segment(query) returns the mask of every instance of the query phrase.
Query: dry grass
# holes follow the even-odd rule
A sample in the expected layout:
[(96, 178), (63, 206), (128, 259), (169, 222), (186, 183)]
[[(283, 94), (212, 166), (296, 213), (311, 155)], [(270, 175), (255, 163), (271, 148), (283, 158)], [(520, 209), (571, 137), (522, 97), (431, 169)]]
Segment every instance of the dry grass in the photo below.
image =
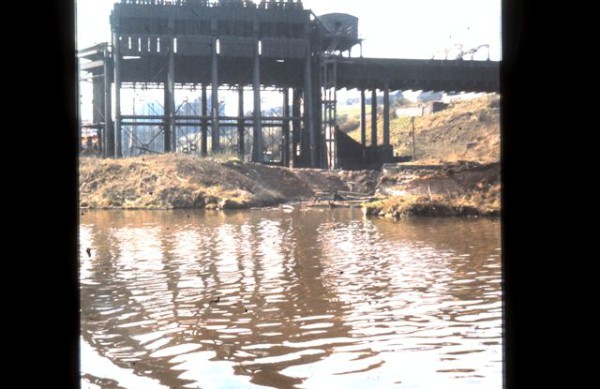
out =
[(245, 164), (231, 158), (204, 159), (182, 154), (163, 154), (121, 159), (107, 159), (81, 158), (79, 176), (80, 207), (87, 208), (160, 209), (183, 208), (243, 208), (272, 205), (292, 200), (309, 199), (318, 191), (344, 190), (348, 187), (335, 173), (306, 169), (294, 170), (255, 164)]
[(221, 164), (213, 160), (201, 160), (180, 154), (166, 154), (114, 160), (115, 159), (80, 159), (80, 206), (94, 208), (113, 208), (140, 209), (199, 208), (217, 206), (227, 200), (230, 207), (243, 206), (251, 203), (256, 199), (249, 189), (253, 183), (245, 176), (231, 169), (223, 169)]
[[(500, 97), (494, 93), (476, 99), (453, 102), (447, 109), (427, 116), (415, 118), (416, 160), (434, 162), (467, 160), (487, 163), (500, 160), (500, 112), (499, 105)], [(394, 149), (395, 155), (412, 155), (412, 138), (410, 132), (410, 118), (406, 117), (394, 118), (390, 119), (390, 141)], [(359, 114), (358, 110), (349, 111), (344, 116), (345, 120), (340, 124), (340, 128), (345, 129), (353, 139), (360, 141)], [(378, 127), (379, 132), (378, 137), (382, 139), (383, 118), (379, 114)], [(367, 125), (367, 133), (370, 134), (370, 125)], [(368, 143), (371, 135), (368, 135)]]
[[(289, 169), (241, 162), (229, 155), (219, 156), (215, 159), (203, 159), (183, 154), (163, 154), (121, 159), (80, 158), (80, 206), (86, 208), (158, 209), (183, 208), (247, 208), (255, 206), (267, 206), (289, 201), (312, 198), (316, 193), (349, 190), (367, 193), (389, 189), (393, 192), (404, 192), (403, 196), (394, 195), (363, 205), (367, 213), (396, 218), (413, 215), (447, 216), (452, 215), (497, 215), (500, 210), (500, 184), (499, 169), (488, 172), (462, 164), (447, 164), (454, 161), (498, 162), (500, 152), (499, 98), (496, 94), (482, 98), (454, 103), (447, 110), (415, 119), (418, 163), (443, 165), (443, 170), (406, 173), (383, 177), (372, 171), (350, 172), (328, 172), (311, 169)], [(391, 123), (391, 140), (396, 154), (409, 155), (411, 148), (409, 133), (410, 118), (392, 118)], [(360, 137), (357, 107), (340, 112), (348, 127), (356, 127), (349, 134), (356, 139)], [(383, 125), (379, 122), (380, 133)]]
[(487, 164), (465, 163), (447, 163), (441, 166), (424, 167), (416, 170), (404, 170), (383, 174), (380, 178), (378, 185), (379, 193), (385, 194), (379, 200), (362, 204), (366, 214), (396, 218), (411, 216), (499, 216), (501, 208), (501, 202), (500, 163)]
[(411, 194), (400, 196), (393, 196), (370, 202), (363, 204), (363, 210), (368, 215), (372, 215), (398, 219), (414, 216), (433, 216), (437, 217), (458, 216), (499, 216), (501, 208), (500, 205), (500, 185), (497, 184), (489, 188), (478, 191), (470, 191), (461, 195), (441, 194), (433, 194), (429, 195), (417, 194), (419, 195)]

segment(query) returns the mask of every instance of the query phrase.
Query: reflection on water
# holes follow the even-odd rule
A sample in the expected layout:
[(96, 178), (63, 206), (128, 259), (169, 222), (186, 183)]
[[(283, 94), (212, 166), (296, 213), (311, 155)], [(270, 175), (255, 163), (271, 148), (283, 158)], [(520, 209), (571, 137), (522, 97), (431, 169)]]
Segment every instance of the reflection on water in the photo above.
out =
[(332, 384), (342, 388), (502, 388), (501, 289), (500, 232), (499, 221), (444, 219), (414, 220), (395, 223), (363, 218), (359, 210), (296, 210), (288, 214), (281, 211), (253, 211), (206, 214), (202, 211), (95, 211), (82, 214), (80, 230), (81, 343), (82, 388), (322, 388)]

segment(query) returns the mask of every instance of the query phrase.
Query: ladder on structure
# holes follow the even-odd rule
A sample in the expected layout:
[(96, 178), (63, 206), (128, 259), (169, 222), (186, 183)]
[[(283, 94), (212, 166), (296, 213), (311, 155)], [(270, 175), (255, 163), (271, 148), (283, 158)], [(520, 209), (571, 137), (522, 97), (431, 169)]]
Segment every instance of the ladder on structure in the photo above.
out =
[(335, 57), (325, 54), (322, 58), (320, 69), (321, 73), (322, 117), (322, 131), (324, 135), (325, 143), (325, 156), (327, 168), (331, 170), (338, 168), (336, 144), (335, 134), (337, 125), (337, 61)]

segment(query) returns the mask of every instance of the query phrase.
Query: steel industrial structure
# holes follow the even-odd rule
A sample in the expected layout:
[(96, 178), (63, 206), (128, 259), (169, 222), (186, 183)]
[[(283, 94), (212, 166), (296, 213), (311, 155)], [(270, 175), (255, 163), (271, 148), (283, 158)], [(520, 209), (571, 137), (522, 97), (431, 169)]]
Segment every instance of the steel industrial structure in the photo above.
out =
[[(123, 0), (115, 4), (111, 15), (112, 41), (79, 51), (80, 69), (89, 73), (93, 83), (93, 123), (81, 126), (98, 129), (102, 153), (106, 157), (123, 157), (123, 128), (133, 131), (136, 126), (158, 126), (164, 152), (174, 152), (185, 128), (198, 128), (200, 140), (199, 154), (204, 156), (221, 152), (223, 131), (236, 127), (236, 150), (242, 158), (251, 150), (251, 161), (265, 163), (265, 151), (274, 145), (264, 145), (265, 128), (278, 128), (281, 132), (278, 162), (285, 166), (333, 168), (362, 166), (390, 161), (394, 157), (389, 140), (389, 90), (408, 89), (493, 92), (499, 89), (499, 63), (490, 61), (384, 59), (362, 58), (362, 41), (358, 37), (358, 19), (351, 15), (336, 13), (317, 17), (298, 0), (262, 1), (258, 4), (245, 0)], [(354, 142), (338, 130), (336, 124), (337, 89), (359, 89), (361, 93), (361, 143)], [(164, 89), (164, 108), (160, 114), (122, 115), (121, 89), (130, 87)], [(175, 89), (201, 89), (201, 110), (195, 114), (181, 114), (175, 105)], [(262, 115), (261, 93), (268, 89), (282, 91), (282, 110), (275, 116)], [(219, 92), (225, 89), (239, 91), (238, 116), (226, 116), (219, 112)], [(377, 89), (384, 91), (382, 145), (377, 142)], [(371, 140), (367, 145), (365, 93), (371, 90)], [(253, 111), (244, 113), (244, 89), (253, 92)], [(360, 45), (360, 57), (352, 57), (352, 48)], [(146, 144), (137, 149), (149, 152)], [(252, 133), (245, 142), (247, 131)]]

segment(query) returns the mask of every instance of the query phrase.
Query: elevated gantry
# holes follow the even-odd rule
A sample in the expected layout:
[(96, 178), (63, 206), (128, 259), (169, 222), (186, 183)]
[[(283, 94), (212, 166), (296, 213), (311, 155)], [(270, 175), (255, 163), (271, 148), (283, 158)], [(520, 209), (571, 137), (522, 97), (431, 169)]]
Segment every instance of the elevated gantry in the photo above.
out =
[[(147, 152), (194, 152), (202, 156), (234, 151), (240, 158), (262, 163), (276, 163), (284, 166), (330, 168), (358, 168), (392, 161), (394, 157), (389, 138), (389, 90), (409, 89), (472, 91), (498, 91), (499, 63), (490, 61), (379, 59), (362, 58), (352, 56), (352, 48), (363, 43), (358, 37), (358, 17), (341, 13), (316, 16), (298, 0), (253, 2), (245, 0), (124, 0), (115, 4), (110, 19), (113, 41), (80, 50), (80, 70), (90, 73), (93, 86), (93, 123), (82, 124), (81, 131), (96, 131), (102, 157), (119, 157)], [(336, 128), (337, 89), (359, 89), (361, 93), (361, 143), (356, 143)], [(128, 115), (122, 113), (121, 88), (163, 89), (163, 109)], [(238, 116), (226, 116), (220, 108), (219, 91), (234, 90), (238, 93)], [(196, 109), (176, 107), (175, 94), (178, 89), (201, 90)], [(282, 108), (271, 114), (263, 112), (260, 94), (266, 90), (281, 91)], [(378, 144), (377, 111), (377, 89), (384, 91), (383, 114), (384, 119), (382, 144)], [(365, 90), (371, 90), (371, 142), (367, 145), (365, 103)], [(245, 112), (244, 90), (252, 90), (253, 110)], [(142, 143), (140, 133), (150, 130), (153, 134)], [(131, 148), (124, 150), (123, 145), (128, 139)]]

